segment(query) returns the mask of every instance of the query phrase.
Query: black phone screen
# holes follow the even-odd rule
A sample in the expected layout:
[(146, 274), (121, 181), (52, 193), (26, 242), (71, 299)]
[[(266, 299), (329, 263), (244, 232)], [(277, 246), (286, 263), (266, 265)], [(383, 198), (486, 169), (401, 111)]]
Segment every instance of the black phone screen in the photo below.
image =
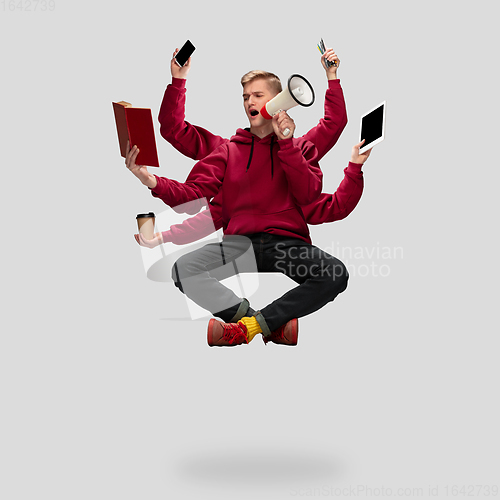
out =
[(186, 42), (176, 55), (175, 58), (177, 62), (180, 66), (184, 66), (184, 65), (192, 54), (194, 52), (195, 48), (193, 44), (188, 40)]

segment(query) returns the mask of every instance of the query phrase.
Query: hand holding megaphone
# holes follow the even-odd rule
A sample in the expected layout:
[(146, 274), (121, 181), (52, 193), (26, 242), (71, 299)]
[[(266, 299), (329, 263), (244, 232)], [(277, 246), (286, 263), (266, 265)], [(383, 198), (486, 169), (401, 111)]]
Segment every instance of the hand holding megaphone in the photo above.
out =
[(279, 140), (285, 139), (285, 138), (293, 136), (295, 129), (295, 124), (293, 120), (285, 111), (281, 111), (272, 117), (274, 131)]
[[(260, 112), (263, 117), (268, 120), (272, 119), (274, 115), (281, 111), (286, 111), (291, 108), (298, 105), (306, 107), (311, 106), (314, 102), (315, 98), (313, 89), (309, 82), (302, 76), (295, 74), (288, 79), (286, 88), (263, 106)], [(284, 137), (288, 135), (285, 128), (283, 133)], [(292, 128), (296, 128), (294, 124)]]

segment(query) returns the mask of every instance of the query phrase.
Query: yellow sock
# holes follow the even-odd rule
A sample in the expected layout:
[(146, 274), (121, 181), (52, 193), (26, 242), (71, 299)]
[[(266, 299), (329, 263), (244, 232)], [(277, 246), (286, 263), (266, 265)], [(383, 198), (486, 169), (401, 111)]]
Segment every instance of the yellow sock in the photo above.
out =
[(243, 317), (242, 319), (237, 322), (240, 323), (244, 324), (247, 329), (247, 336), (248, 342), (251, 342), (255, 336), (259, 333), (263, 333), (262, 332), (261, 328), (255, 317)]

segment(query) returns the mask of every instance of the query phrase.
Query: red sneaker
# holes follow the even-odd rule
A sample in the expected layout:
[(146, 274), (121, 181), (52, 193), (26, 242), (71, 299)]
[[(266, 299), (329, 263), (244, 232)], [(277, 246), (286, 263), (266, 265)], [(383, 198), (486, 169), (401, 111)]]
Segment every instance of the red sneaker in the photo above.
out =
[(263, 335), (262, 337), (266, 345), (270, 341), (274, 343), (293, 346), (297, 345), (298, 339), (298, 319), (294, 318), (276, 330), (272, 332), (270, 336), (266, 337)]
[(246, 326), (239, 323), (224, 323), (213, 318), (209, 320), (207, 335), (207, 339), (209, 346), (234, 346), (248, 343)]

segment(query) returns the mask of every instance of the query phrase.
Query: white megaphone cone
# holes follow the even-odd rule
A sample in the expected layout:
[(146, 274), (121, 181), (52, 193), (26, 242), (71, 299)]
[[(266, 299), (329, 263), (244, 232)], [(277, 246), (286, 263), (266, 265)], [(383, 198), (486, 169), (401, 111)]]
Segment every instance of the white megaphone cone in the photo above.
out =
[(298, 105), (306, 107), (311, 106), (314, 102), (315, 97), (313, 89), (309, 82), (302, 76), (295, 74), (288, 79), (286, 88), (263, 106), (260, 112), (264, 118), (270, 120), (274, 115), (280, 111), (286, 111), (291, 108)]

